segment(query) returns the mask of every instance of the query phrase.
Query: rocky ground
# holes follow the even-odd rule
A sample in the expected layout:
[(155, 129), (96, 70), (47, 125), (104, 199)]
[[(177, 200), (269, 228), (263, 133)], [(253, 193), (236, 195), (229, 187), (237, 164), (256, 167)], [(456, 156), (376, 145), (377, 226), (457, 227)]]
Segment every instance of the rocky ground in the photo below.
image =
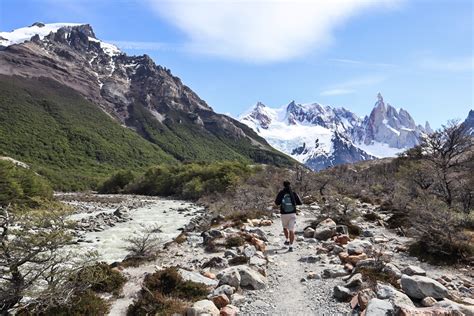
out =
[[(239, 226), (225, 221), (202, 233), (193, 229), (195, 224), (190, 225), (181, 243), (169, 243), (156, 260), (134, 268), (126, 268), (121, 270), (129, 279), (119, 299), (111, 298), (111, 315), (124, 315), (129, 304), (133, 302), (145, 275), (168, 266), (178, 266), (184, 278), (207, 284), (213, 290), (208, 299), (197, 302), (188, 310), (188, 315), (210, 314), (215, 315), (424, 315), (474, 315), (474, 273), (472, 267), (440, 267), (427, 264), (407, 255), (405, 251), (408, 238), (398, 236), (393, 232), (383, 227), (383, 214), (381, 219), (371, 222), (359, 217), (352, 222), (362, 229), (362, 235), (354, 239), (347, 234), (347, 227), (335, 224), (331, 219), (322, 220), (315, 228), (307, 228), (320, 214), (319, 204), (303, 206), (298, 217), (297, 242), (294, 252), (289, 252), (283, 245), (284, 240), (278, 215), (269, 215), (267, 219), (253, 220)], [(356, 207), (361, 214), (375, 211), (375, 207), (358, 203)], [(378, 281), (374, 284), (373, 274)]]

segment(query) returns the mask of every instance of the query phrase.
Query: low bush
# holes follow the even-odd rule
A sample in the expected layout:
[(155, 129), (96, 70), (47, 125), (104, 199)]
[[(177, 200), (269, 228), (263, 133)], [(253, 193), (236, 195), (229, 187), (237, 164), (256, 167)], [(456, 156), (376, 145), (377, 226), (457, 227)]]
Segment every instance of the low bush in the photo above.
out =
[(94, 265), (85, 268), (79, 271), (77, 277), (78, 282), (82, 283), (91, 284), (91, 290), (98, 292), (103, 292), (112, 293), (115, 295), (119, 294), (123, 286), (127, 280), (121, 273), (111, 268), (107, 263), (103, 262), (99, 262)]
[(19, 316), (81, 316), (87, 315), (96, 316), (106, 315), (109, 310), (109, 306), (106, 301), (98, 296), (92, 290), (88, 290), (82, 293), (74, 294), (68, 305), (50, 306), (45, 306), (31, 305), (24, 309), (20, 310), (17, 314)]
[(186, 306), (191, 302), (203, 299), (209, 294), (208, 288), (203, 284), (190, 281), (185, 281), (181, 276), (175, 267), (170, 267), (146, 276), (143, 285), (142, 289), (138, 298), (128, 309), (128, 315), (171, 315), (176, 313), (181, 314), (185, 311)]
[(130, 171), (120, 171), (115, 174), (108, 179), (102, 184), (98, 190), (102, 194), (113, 194), (122, 193), (127, 185), (135, 180), (136, 177), (134, 173)]

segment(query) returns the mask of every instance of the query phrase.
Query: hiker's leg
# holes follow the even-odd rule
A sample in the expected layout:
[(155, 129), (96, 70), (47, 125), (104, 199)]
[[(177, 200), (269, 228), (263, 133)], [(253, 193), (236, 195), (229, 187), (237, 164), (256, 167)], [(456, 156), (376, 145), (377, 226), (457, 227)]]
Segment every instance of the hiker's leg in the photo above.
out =
[(295, 233), (292, 229), (290, 232), (289, 230), (289, 237), (290, 245), (292, 245), (294, 241), (295, 237)]
[(283, 231), (284, 231), (285, 239), (288, 240), (289, 238), (289, 232), (287, 228), (284, 228)]

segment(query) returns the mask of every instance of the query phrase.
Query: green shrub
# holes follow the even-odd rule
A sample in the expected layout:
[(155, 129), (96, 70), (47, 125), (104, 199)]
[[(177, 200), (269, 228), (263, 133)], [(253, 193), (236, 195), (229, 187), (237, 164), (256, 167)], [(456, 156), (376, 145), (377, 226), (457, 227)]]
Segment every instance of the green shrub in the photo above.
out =
[(53, 192), (47, 180), (36, 174), (32, 171), (16, 165), (8, 161), (0, 160), (0, 206), (4, 205), (13, 204), (28, 205), (35, 198), (52, 199)]
[(158, 292), (164, 295), (176, 297), (183, 299), (198, 300), (206, 297), (210, 292), (204, 284), (183, 280), (177, 269), (173, 266), (146, 276), (144, 283), (144, 287), (153, 292)]
[(120, 171), (115, 174), (103, 183), (99, 189), (99, 193), (106, 194), (113, 194), (120, 193), (124, 190), (125, 186), (134, 181), (135, 179), (135, 174), (130, 171)]
[(121, 273), (117, 271), (112, 269), (108, 264), (103, 262), (100, 262), (93, 265), (85, 268), (78, 272), (77, 279), (81, 284), (91, 284), (91, 289), (97, 292), (105, 292), (112, 293), (115, 295), (119, 294), (123, 286), (127, 280)]
[(176, 313), (183, 314), (187, 305), (191, 302), (203, 299), (209, 294), (208, 288), (203, 284), (190, 281), (185, 281), (181, 276), (175, 267), (170, 267), (146, 276), (139, 296), (129, 308), (127, 312), (128, 315), (172, 315)]
[(106, 301), (99, 297), (92, 291), (89, 290), (82, 293), (74, 295), (70, 303), (66, 305), (54, 306), (48, 306), (39, 312), (33, 309), (38, 306), (33, 306), (27, 310), (23, 310), (17, 315), (24, 316), (36, 315), (41, 316), (82, 316), (86, 315), (95, 316), (100, 316), (105, 315), (109, 312), (109, 307)]

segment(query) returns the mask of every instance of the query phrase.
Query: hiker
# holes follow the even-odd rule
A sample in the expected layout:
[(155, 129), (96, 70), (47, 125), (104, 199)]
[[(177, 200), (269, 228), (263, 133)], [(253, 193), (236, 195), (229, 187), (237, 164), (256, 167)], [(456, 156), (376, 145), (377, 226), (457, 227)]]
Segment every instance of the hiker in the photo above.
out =
[(280, 211), (282, 224), (285, 237), (286, 241), (285, 241), (284, 245), (289, 247), (288, 251), (293, 251), (293, 244), (295, 237), (296, 215), (297, 210), (295, 205), (302, 205), (300, 198), (295, 192), (291, 190), (290, 181), (283, 181), (284, 188), (278, 194), (275, 201), (276, 205), (280, 206)]

